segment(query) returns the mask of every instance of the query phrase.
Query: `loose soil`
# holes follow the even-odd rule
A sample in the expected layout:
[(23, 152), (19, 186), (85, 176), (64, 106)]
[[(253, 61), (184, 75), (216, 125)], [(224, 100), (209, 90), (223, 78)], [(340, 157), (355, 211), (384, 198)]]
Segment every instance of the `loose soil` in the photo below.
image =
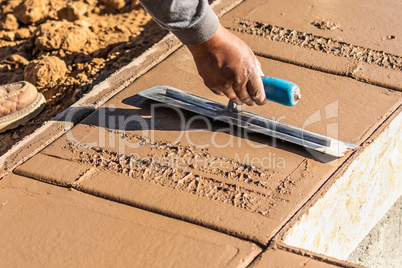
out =
[(9, 0), (0, 2), (0, 85), (25, 80), (34, 84), (47, 100), (46, 108), (38, 117), (15, 129), (0, 134), (0, 156), (8, 150), (17, 142), (40, 126), (44, 121), (48, 120), (71, 105), (98, 83), (115, 71), (127, 64), (165, 36), (167, 32), (159, 27), (136, 0), (96, 0), (74, 1), (46, 0), (34, 1)]

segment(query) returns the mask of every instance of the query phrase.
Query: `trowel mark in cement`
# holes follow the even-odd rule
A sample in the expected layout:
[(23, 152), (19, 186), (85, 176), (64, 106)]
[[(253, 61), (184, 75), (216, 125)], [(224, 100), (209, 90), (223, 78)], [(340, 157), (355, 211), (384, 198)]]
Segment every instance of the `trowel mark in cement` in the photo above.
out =
[[(204, 150), (176, 144), (157, 143), (149, 144), (149, 149), (146, 157), (141, 157), (137, 154), (125, 155), (97, 147), (91, 147), (86, 145), (69, 143), (65, 148), (77, 156), (73, 161), (91, 165), (97, 168), (125, 175), (134, 179), (138, 179), (159, 185), (183, 191), (225, 203), (263, 215), (268, 215), (274, 203), (266, 201), (273, 198), (269, 195), (273, 190), (268, 187), (268, 180), (275, 172), (271, 170), (266, 170), (261, 168), (243, 164), (231, 159), (212, 157)], [(283, 191), (282, 186), (274, 190), (278, 192), (284, 197), (275, 197), (285, 201), (285, 197), (288, 193)]]
[(236, 19), (235, 22), (242, 28), (231, 28), (231, 30), (256, 36), (260, 36), (273, 41), (277, 41), (314, 50), (317, 50), (325, 53), (343, 57), (352, 58), (357, 61), (361, 61), (387, 68), (391, 68), (397, 70), (402, 70), (402, 57), (388, 53), (358, 46), (338, 41), (334, 39), (315, 35), (307, 33), (272, 25), (266, 23), (253, 21), (245, 19)]

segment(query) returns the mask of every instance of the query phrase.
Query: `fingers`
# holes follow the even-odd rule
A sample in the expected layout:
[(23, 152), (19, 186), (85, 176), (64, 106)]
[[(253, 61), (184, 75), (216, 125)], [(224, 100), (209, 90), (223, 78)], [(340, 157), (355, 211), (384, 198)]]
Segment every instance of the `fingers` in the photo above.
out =
[(213, 93), (220, 96), (224, 96), (225, 94), (218, 88), (213, 87), (205, 85), (213, 92)]
[(225, 95), (236, 104), (244, 103), (248, 105), (262, 105), (266, 103), (266, 99), (261, 77), (263, 73), (261, 69), (261, 65), (250, 48), (246, 43), (231, 33), (222, 26), (220, 26), (214, 36), (204, 43), (194, 46), (187, 46), (192, 54), (196, 64), (199, 75), (203, 78), (205, 85), (214, 93), (218, 95)]
[(224, 95), (235, 103), (240, 105), (244, 103), (249, 106), (262, 105), (266, 103), (265, 93), (260, 75), (258, 69), (248, 75), (244, 74), (232, 82), (228, 81), (219, 81), (222, 83), (217, 83), (213, 85), (206, 85), (211, 91), (217, 95), (223, 96)]
[(263, 105), (267, 103), (266, 95), (264, 89), (261, 77), (257, 73), (252, 73), (247, 83), (247, 89), (248, 93), (253, 101), (258, 105)]
[(242, 103), (242, 102), (237, 94), (234, 90), (232, 86), (233, 85), (227, 84), (223, 87), (223, 93), (233, 102), (239, 105), (243, 104)]
[(255, 103), (249, 94), (247, 88), (247, 76), (242, 82), (234, 81), (233, 85), (233, 89), (240, 100), (243, 103), (250, 106), (254, 106), (256, 105)]
[(225, 84), (222, 86), (217, 86), (207, 85), (204, 81), (204, 83), (211, 91), (217, 95), (221, 96), (225, 96), (230, 99), (235, 103), (239, 105), (243, 104), (242, 103), (235, 92), (230, 84)]

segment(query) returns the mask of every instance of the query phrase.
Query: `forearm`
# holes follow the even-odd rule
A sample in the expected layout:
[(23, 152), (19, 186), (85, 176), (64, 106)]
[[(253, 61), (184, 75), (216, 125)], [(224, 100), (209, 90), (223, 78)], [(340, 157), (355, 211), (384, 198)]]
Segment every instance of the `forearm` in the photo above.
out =
[(174, 34), (186, 45), (198, 45), (210, 39), (216, 32), (219, 25), (219, 21), (209, 4), (207, 0), (140, 0), (141, 3), (152, 17), (164, 28), (169, 30)]

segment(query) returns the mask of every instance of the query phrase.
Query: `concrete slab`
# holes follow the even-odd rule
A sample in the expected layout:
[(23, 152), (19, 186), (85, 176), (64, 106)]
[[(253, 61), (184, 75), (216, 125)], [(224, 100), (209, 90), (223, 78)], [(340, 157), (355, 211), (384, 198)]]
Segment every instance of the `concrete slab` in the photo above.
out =
[[(232, 129), (227, 125), (188, 113), (163, 107), (155, 108), (155, 104), (136, 95), (140, 91), (156, 85), (166, 84), (215, 100), (226, 101), (221, 97), (217, 97), (204, 87), (187, 50), (181, 49), (131, 85), (57, 141), (44, 150), (43, 154), (84, 164), (88, 168), (101, 171), (86, 182), (84, 174), (80, 189), (116, 200), (120, 200), (174, 217), (186, 220), (265, 244), (321, 186), (347, 158), (329, 159), (300, 147), (278, 141), (273, 141), (266, 137)], [(399, 106), (402, 100), (401, 93), (392, 91), (353, 80), (267, 59), (260, 58), (263, 69), (279, 77), (296, 82), (302, 89), (303, 98), (296, 107), (290, 108), (271, 103), (264, 107), (246, 108), (254, 112), (345, 141), (360, 144)], [(133, 186), (141, 181), (150, 189), (169, 188), (178, 195), (174, 202), (151, 202), (150, 198), (136, 193), (141, 187)], [(185, 205), (198, 199), (209, 206), (210, 213), (196, 213)], [(38, 166), (28, 162), (15, 170), (20, 174), (27, 174)], [(115, 183), (110, 172), (117, 174), (120, 186)], [(247, 217), (255, 224), (242, 224)], [(217, 219), (206, 215), (222, 215)], [(236, 214), (241, 217), (231, 219)]]
[[(369, 193), (372, 185), (363, 183), (370, 172), (375, 183), (384, 170), (393, 175), (401, 168), (392, 164), (383, 169), (381, 163), (393, 162), (400, 153), (394, 151), (399, 124), (390, 131), (382, 123), (391, 116), (395, 120), (395, 110), (401, 109), (402, 93), (369, 84), (370, 83), (400, 90), (400, 72), (399, 39), (383, 40), (380, 47), (384, 47), (386, 52), (381, 54), (376, 42), (387, 30), (400, 31), (378, 20), (387, 9), (370, 0), (375, 10), (355, 17), (343, 16), (343, 6), (327, 2), (307, 0), (295, 4), (301, 7), (300, 11), (288, 0), (286, 10), (292, 19), (281, 20), (281, 15), (273, 14), (266, 23), (281, 26), (276, 30), (291, 34), (292, 30), (310, 33), (314, 40), (307, 47), (293, 50), (290, 45), (276, 46), (274, 39), (269, 42), (277, 50), (268, 53), (260, 37), (250, 36), (252, 48), (259, 51), (263, 70), (268, 75), (293, 81), (301, 87), (303, 98), (296, 107), (290, 108), (271, 103), (263, 107), (245, 107), (245, 109), (332, 137), (361, 145), (360, 149), (340, 159), (331, 159), (303, 148), (233, 128), (227, 125), (151, 102), (135, 95), (140, 91), (156, 85), (167, 84), (210, 99), (226, 102), (225, 98), (217, 97), (204, 87), (188, 51), (182, 48), (134, 82), (38, 155), (14, 171), (36, 179), (69, 186), (85, 192), (194, 223), (266, 245), (285, 224), (292, 218), (278, 237), (288, 243), (316, 251), (327, 246), (328, 237), (335, 241), (344, 241), (335, 236), (339, 221), (331, 219), (333, 226), (326, 233), (324, 224), (306, 225), (297, 223), (310, 208), (314, 209), (321, 196), (332, 196), (323, 203), (329, 204), (343, 193), (335, 192), (352, 182), (362, 186), (362, 192)], [(247, 1), (222, 20), (232, 23), (235, 17), (250, 17), (256, 21), (264, 21), (270, 13), (285, 5), (283, 1), (258, 1)], [(328, 41), (329, 37), (348, 47), (353, 60), (349, 60), (345, 51), (337, 48), (324, 57), (319, 56), (322, 40)], [(325, 20), (340, 20), (341, 30), (325, 31), (311, 24), (311, 19), (334, 14)], [(346, 236), (361, 226), (363, 217), (354, 222), (360, 199), (349, 201), (346, 211), (355, 224), (352, 228), (338, 234)], [(358, 241), (355, 237), (324, 252), (333, 256), (342, 256)], [(364, 32), (368, 18), (381, 26), (377, 33), (368, 37)], [(56, 166), (69, 165), (64, 172), (37, 167), (48, 161)], [(364, 64), (359, 64), (361, 52), (374, 53), (372, 62), (367, 56)], [(313, 248), (308, 247), (303, 243), (310, 234), (314, 234)], [(63, 123), (76, 112), (73, 107), (59, 120)], [(294, 229), (296, 240), (287, 240), (283, 233)], [(391, 180), (380, 192), (391, 189), (396, 180)], [(348, 3), (353, 14), (361, 3)], [(324, 213), (309, 213), (320, 216), (313, 223), (322, 222)], [(392, 9), (398, 8), (400, 4), (391, 0)], [(267, 58), (277, 59), (300, 65), (296, 66)], [(386, 199), (382, 204), (388, 204), (390, 196), (380, 195)], [(368, 147), (376, 140), (380, 141), (378, 146)], [(344, 76), (349, 76), (368, 83), (363, 83)], [(369, 161), (374, 151), (376, 161)], [(331, 211), (336, 213), (343, 203)], [(374, 221), (372, 217), (363, 230)], [(386, 136), (377, 139), (383, 131)], [(325, 7), (335, 13), (327, 13)], [(313, 53), (305, 53), (316, 47)], [(344, 191), (353, 196), (353, 191)], [(318, 238), (318, 234), (326, 234)]]
[(287, 246), (280, 243), (273, 242), (266, 250), (257, 257), (249, 267), (252, 268), (262, 267), (283, 268), (303, 267), (326, 268), (345, 267), (349, 268), (362, 267), (362, 266), (338, 260), (322, 255), (318, 255), (307, 251), (302, 249), (292, 248)]
[(355, 1), (351, 2), (346, 0), (335, 1), (317, 0), (304, 0), (295, 2), (291, 0), (275, 0), (271, 1), (257, 0), (246, 1), (231, 12), (224, 19), (226, 20), (234, 18), (249, 18), (254, 21), (263, 22), (273, 25), (290, 29), (336, 40), (361, 47), (373, 49), (390, 53), (401, 57), (402, 41), (400, 37), (402, 34), (402, 29), (398, 25), (402, 18), (402, 13), (398, 11), (402, 9), (402, 2), (395, 0), (386, 0), (379, 2), (374, 0), (362, 1)]
[(17, 168), (15, 172), (19, 175), (32, 178), (49, 183), (67, 187), (71, 187), (72, 183), (73, 183), (80, 178), (85, 174), (90, 171), (90, 168), (80, 164), (62, 159), (56, 159), (53, 157), (43, 154), (37, 154), (34, 158), (27, 161), (27, 165), (31, 167), (30, 169), (23, 169)]
[[(15, 170), (15, 174), (24, 175), (39, 180), (52, 183), (59, 181), (62, 187), (67, 178), (71, 179), (68, 186), (93, 195), (165, 215), (201, 225), (245, 239), (251, 240), (261, 243), (266, 243), (278, 230), (277, 220), (269, 219), (261, 215), (242, 210), (231, 205), (218, 203), (206, 197), (213, 193), (210, 188), (216, 186), (221, 187), (225, 185), (211, 181), (203, 181), (206, 185), (198, 186), (206, 192), (195, 194), (183, 184), (180, 190), (169, 187), (161, 187), (161, 184), (149, 183), (151, 180), (139, 180), (133, 175), (117, 173), (96, 168), (90, 165), (54, 157), (43, 154), (39, 154), (20, 167)], [(63, 166), (72, 169), (58, 172), (46, 169), (39, 173), (34, 172), (39, 166), (43, 166), (49, 163), (57, 167)], [(76, 170), (80, 171), (85, 170), (79, 179), (75, 179)], [(65, 174), (73, 174), (71, 177)]]
[(232, 30), (251, 47), (256, 54), (267, 57), (330, 73), (352, 77), (358, 80), (396, 90), (402, 90), (402, 63), (401, 40), (397, 41), (397, 36), (402, 34), (394, 26), (400, 16), (394, 12), (402, 7), (398, 1), (388, 1), (380, 4), (375, 1), (355, 1), (351, 3), (344, 1), (334, 3), (325, 1), (307, 0), (297, 2), (289, 1), (267, 1), (255, 0), (246, 2), (225, 16), (221, 21), (225, 26)]
[(137, 267), (141, 266), (154, 267), (186, 267), (190, 265), (196, 267), (245, 267), (260, 252), (260, 248), (254, 244), (200, 227), (88, 195), (69, 189), (54, 186), (15, 175), (10, 175), (0, 181), (0, 243), (0, 266), (5, 267), (69, 267), (74, 266), (89, 267)]

